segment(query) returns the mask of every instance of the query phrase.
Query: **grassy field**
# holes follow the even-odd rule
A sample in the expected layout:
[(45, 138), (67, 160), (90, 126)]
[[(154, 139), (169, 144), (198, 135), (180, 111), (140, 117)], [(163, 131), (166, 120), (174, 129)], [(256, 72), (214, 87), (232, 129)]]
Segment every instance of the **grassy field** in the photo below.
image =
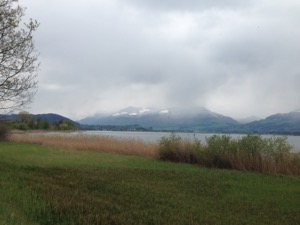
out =
[(34, 144), (7, 142), (0, 142), (0, 224), (119, 224), (263, 224), (286, 224), (293, 225), (300, 224), (300, 177), (267, 175), (255, 173), (202, 168), (198, 166), (178, 163), (165, 162), (149, 158), (108, 153), (68, 150)]

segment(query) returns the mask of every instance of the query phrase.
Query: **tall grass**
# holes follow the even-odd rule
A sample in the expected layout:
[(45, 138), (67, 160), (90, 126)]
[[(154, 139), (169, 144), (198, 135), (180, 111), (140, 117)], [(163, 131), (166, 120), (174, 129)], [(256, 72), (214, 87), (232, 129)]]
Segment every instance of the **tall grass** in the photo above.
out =
[(82, 135), (74, 136), (52, 135), (34, 135), (23, 134), (19, 135), (10, 135), (10, 141), (23, 142), (33, 143), (48, 146), (60, 148), (71, 149), (83, 151), (89, 151), (106, 152), (147, 157), (154, 158), (157, 156), (157, 144), (153, 143), (148, 143), (142, 140), (138, 139), (127, 139), (115, 138), (107, 136), (88, 136)]
[(180, 137), (173, 134), (169, 137), (165, 137), (160, 140), (158, 157), (163, 160), (168, 160), (178, 162), (183, 162), (197, 164), (209, 167), (233, 169), (238, 170), (263, 172), (264, 173), (281, 174), (300, 175), (300, 153), (291, 152), (292, 146), (287, 143), (287, 137), (281, 137), (263, 138), (259, 135), (247, 135), (238, 139), (234, 139), (227, 135), (215, 135), (206, 138), (206, 144), (200, 142), (200, 140), (194, 139), (193, 142), (184, 140)]

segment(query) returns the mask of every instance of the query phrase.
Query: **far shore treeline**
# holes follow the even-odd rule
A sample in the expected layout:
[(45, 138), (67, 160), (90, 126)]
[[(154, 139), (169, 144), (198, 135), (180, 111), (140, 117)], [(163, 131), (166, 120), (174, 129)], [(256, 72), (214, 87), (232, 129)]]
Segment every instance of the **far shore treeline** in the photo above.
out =
[(67, 118), (53, 114), (32, 115), (25, 111), (24, 111), (17, 114), (15, 114), (7, 116), (2, 116), (1, 120), (1, 124), (11, 129), (24, 130), (77, 130), (78, 128), (78, 124), (77, 124), (73, 121)]
[(31, 114), (25, 111), (16, 114), (6, 115), (0, 115), (0, 126), (4, 126), (9, 129), (22, 130), (26, 131), (27, 130), (59, 130), (63, 131), (78, 130), (94, 130), (117, 131), (153, 131), (153, 128), (145, 128), (137, 124), (129, 125), (90, 125), (80, 124), (67, 118), (60, 115), (51, 113), (45, 114), (36, 114), (38, 115)]

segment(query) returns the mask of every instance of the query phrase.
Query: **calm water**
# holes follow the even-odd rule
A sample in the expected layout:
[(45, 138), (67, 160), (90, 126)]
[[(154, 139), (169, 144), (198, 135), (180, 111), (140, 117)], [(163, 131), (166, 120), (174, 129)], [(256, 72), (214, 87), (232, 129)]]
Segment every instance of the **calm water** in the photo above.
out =
[[(162, 137), (166, 137), (170, 135), (172, 133), (164, 132), (140, 132), (118, 131), (84, 131), (82, 132), (78, 132), (78, 134), (87, 135), (100, 135), (113, 137), (129, 139), (139, 139), (143, 140), (147, 142), (155, 142), (159, 141)], [(176, 133), (176, 135), (178, 135), (184, 139), (193, 140), (195, 137), (203, 142), (205, 142), (205, 137), (209, 137), (215, 134), (203, 133)], [(300, 151), (300, 136), (287, 136), (289, 144), (293, 145), (294, 146), (294, 150), (299, 151)], [(231, 134), (229, 135), (233, 138), (237, 138), (243, 136), (242, 134)], [(275, 136), (281, 136), (279, 135), (262, 135), (262, 137), (269, 138)]]
[[(69, 136), (83, 135), (98, 136), (98, 135), (118, 138), (131, 139), (138, 139), (142, 140), (146, 142), (158, 142), (162, 137), (166, 137), (170, 136), (171, 132), (141, 132), (119, 131), (80, 131), (78, 132), (57, 132), (51, 133), (53, 132), (45, 133), (39, 133), (37, 134), (52, 135), (71, 135)], [(193, 140), (195, 137), (203, 142), (205, 142), (205, 138), (216, 134), (208, 133), (183, 133), (177, 132), (179, 133), (175, 133), (175, 134), (180, 136), (181, 138), (189, 140)], [(289, 143), (290, 144), (294, 147), (294, 151), (300, 151), (300, 136), (287, 136), (287, 139)], [(228, 134), (233, 138), (238, 138), (244, 135), (240, 134)], [(280, 135), (262, 135), (262, 137), (267, 138), (269, 138), (275, 136), (282, 136)]]

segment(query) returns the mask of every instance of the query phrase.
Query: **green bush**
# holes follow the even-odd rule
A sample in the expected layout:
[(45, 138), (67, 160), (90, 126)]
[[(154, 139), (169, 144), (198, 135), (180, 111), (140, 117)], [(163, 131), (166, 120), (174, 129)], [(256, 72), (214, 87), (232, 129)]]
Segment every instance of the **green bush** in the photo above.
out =
[(177, 136), (173, 133), (168, 137), (162, 137), (162, 138), (159, 143), (159, 150), (160, 148), (159, 154), (159, 158), (163, 160), (176, 161), (182, 161), (181, 153), (182, 141), (181, 137)]
[(9, 135), (9, 129), (8, 127), (4, 125), (0, 125), (0, 141), (6, 141)]
[(266, 144), (265, 142), (260, 135), (255, 135), (249, 134), (245, 136), (238, 140), (238, 148), (240, 149), (246, 154), (253, 156), (257, 156), (263, 153)]
[(237, 142), (227, 135), (214, 135), (210, 137), (206, 137), (207, 149), (206, 147), (205, 156), (206, 160), (205, 164), (212, 167), (223, 168), (232, 168), (231, 157), (233, 155), (237, 153)]
[(194, 138), (194, 142), (189, 142), (184, 140), (180, 137), (173, 133), (168, 137), (162, 137), (159, 143), (159, 159), (177, 162), (183, 162), (195, 164), (200, 162), (201, 160), (201, 155), (202, 147), (203, 147), (200, 140)]
[(254, 135), (250, 134), (234, 140), (230, 135), (214, 135), (206, 138), (206, 144), (203, 144), (194, 137), (194, 141), (185, 141), (180, 137), (172, 133), (169, 137), (163, 137), (159, 143), (159, 159), (177, 162), (181, 162), (197, 164), (209, 167), (243, 170), (273, 173), (296, 174), (300, 175), (300, 153), (295, 153), (291, 152), (292, 146), (287, 141), (287, 137), (281, 137), (263, 138), (259, 135)]
[(267, 153), (271, 155), (276, 162), (280, 161), (284, 161), (290, 155), (292, 148), (292, 147), (287, 141), (287, 137), (279, 137), (271, 139), (268, 140), (271, 151), (265, 152), (265, 154)]
[(23, 130), (28, 130), (31, 128), (25, 123), (20, 123), (19, 122), (18, 129)]

